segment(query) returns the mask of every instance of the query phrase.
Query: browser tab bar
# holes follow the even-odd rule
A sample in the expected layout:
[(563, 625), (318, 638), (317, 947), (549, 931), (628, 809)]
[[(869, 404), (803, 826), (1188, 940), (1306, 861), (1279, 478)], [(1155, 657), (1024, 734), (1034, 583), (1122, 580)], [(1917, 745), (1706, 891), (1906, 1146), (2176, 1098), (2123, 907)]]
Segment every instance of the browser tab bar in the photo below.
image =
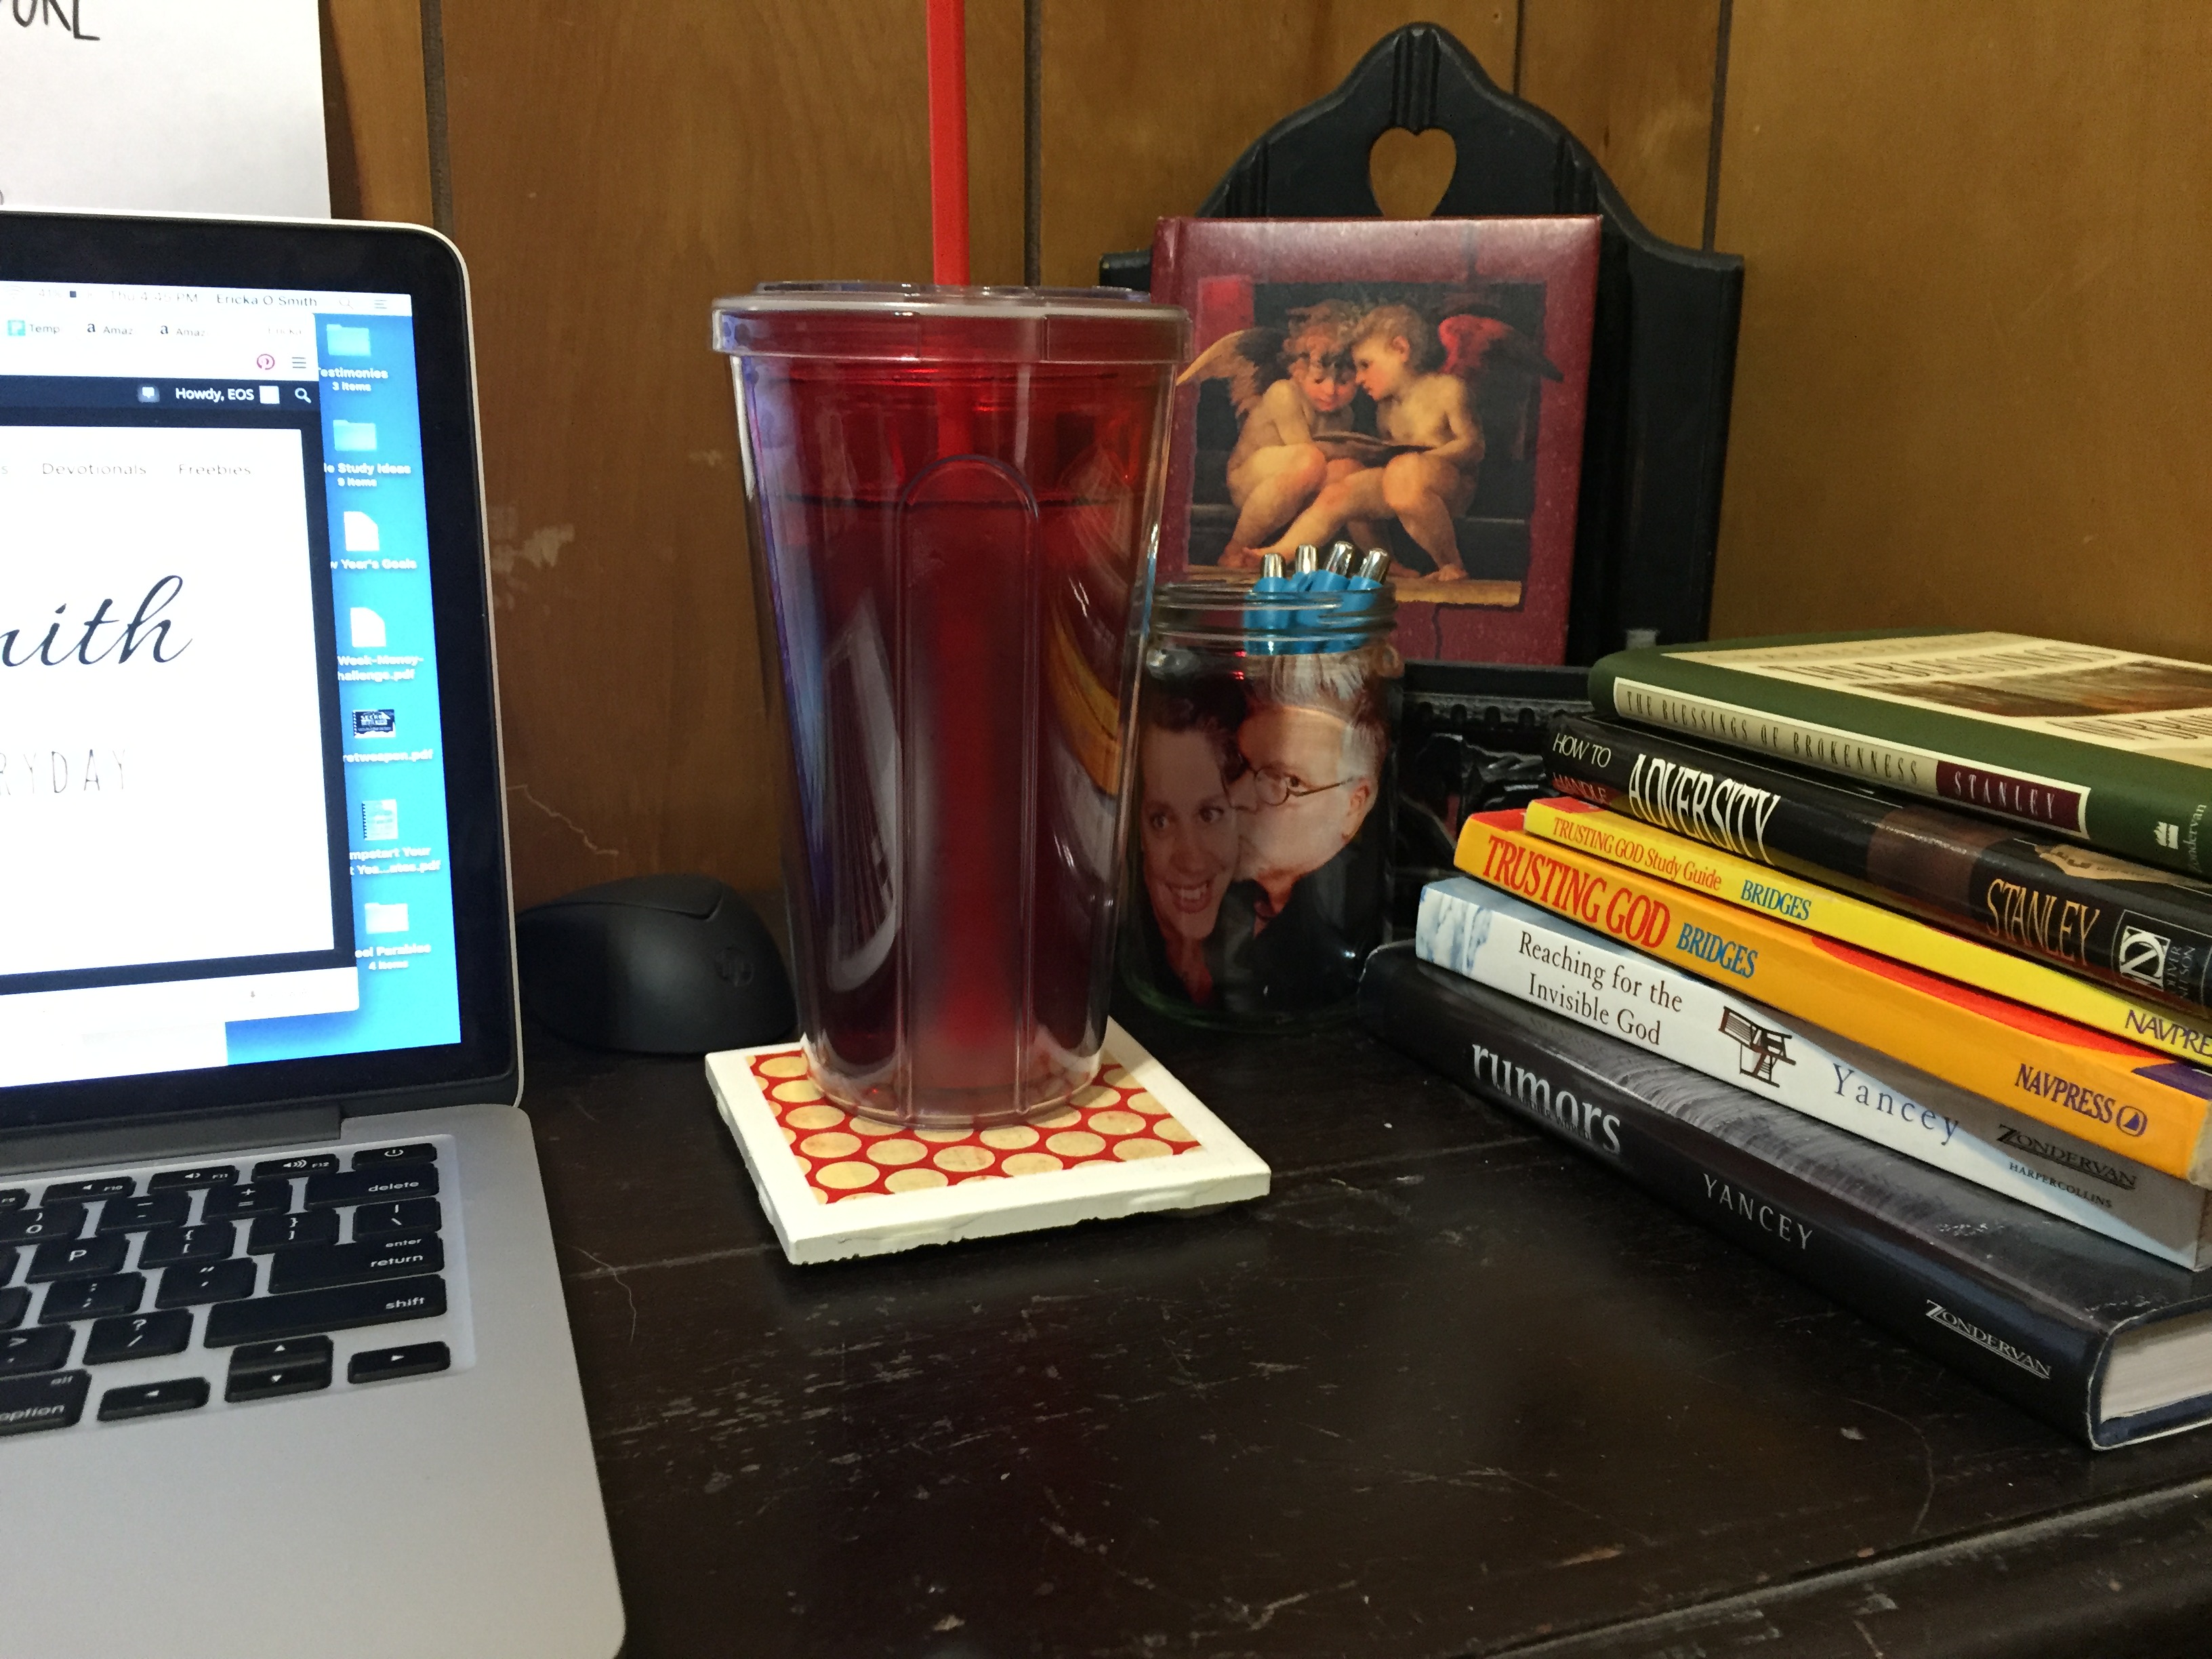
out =
[(104, 376), (246, 378), (257, 375), (272, 380), (315, 379), (315, 344), (312, 317), (257, 317), (237, 323), (183, 326), (117, 319), (110, 315), (70, 316), (0, 292), (0, 376), (85, 374)]
[(409, 317), (412, 302), (407, 295), (154, 288), (0, 282), (0, 375), (44, 375), (61, 373), (235, 379), (255, 375), (274, 381), (313, 379), (322, 356), (349, 355), (367, 325), (331, 323), (331, 341), (326, 349), (317, 337), (317, 316)]
[(48, 302), (123, 306), (137, 310), (160, 310), (208, 316), (228, 311), (356, 313), (411, 316), (411, 296), (400, 294), (125, 286), (88, 283), (69, 284), (13, 282), (0, 283), (0, 305), (10, 298)]

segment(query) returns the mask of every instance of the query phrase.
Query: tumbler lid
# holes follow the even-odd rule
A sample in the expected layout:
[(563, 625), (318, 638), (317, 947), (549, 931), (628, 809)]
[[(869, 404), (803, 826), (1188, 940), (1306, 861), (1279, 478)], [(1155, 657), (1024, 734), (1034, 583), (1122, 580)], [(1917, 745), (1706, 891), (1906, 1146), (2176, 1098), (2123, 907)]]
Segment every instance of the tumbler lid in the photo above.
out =
[(763, 283), (752, 294), (718, 299), (713, 308), (714, 347), (732, 355), (915, 362), (1051, 362), (1175, 365), (1185, 356), (1189, 330), (1188, 316), (1178, 307), (1154, 303), (1132, 290), (824, 282)]

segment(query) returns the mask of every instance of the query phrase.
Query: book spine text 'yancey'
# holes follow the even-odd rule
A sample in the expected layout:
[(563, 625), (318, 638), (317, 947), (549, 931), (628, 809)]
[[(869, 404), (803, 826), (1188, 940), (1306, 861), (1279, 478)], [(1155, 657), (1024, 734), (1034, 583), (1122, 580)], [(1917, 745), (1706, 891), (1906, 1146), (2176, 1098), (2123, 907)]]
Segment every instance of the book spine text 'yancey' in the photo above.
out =
[(1528, 836), (1517, 811), (1474, 816), (1462, 829), (1456, 862), (1466, 872), (1688, 972), (1834, 1031), (2110, 1152), (2200, 1185), (2212, 1185), (2212, 1150), (2207, 1147), (2207, 1108), (2212, 1104), (2212, 1074), (2146, 1048), (1695, 892)]
[(2114, 1155), (1808, 1024), (1614, 945), (1612, 941), (1462, 876), (1424, 889), (1413, 944), (1421, 959), (1688, 1066), (1714, 1079), (2192, 1270), (2198, 1267), (2209, 1195), (2204, 1190)]
[[(1753, 1101), (1702, 1123), (1692, 1097), (1726, 1086), (1433, 967), (1395, 945), (1372, 957), (1361, 990), (1362, 1018), (1380, 1038), (1430, 1065), (1487, 1101), (1569, 1141), (1683, 1213), (1904, 1337), (1906, 1340), (2069, 1434), (2090, 1439), (2092, 1379), (2103, 1343), (2100, 1331), (1994, 1276), (1940, 1231), (1912, 1224), (1900, 1208), (1858, 1202), (1855, 1191), (1884, 1185), (1863, 1160), (1893, 1157), (1870, 1146), (1853, 1163), (1843, 1133), (1806, 1120), (1757, 1126), (1764, 1140), (1780, 1137), (1794, 1152), (1787, 1166), (1735, 1142), (1744, 1112), (1794, 1115)], [(1835, 1151), (1844, 1154), (1832, 1171), (1820, 1168)]]

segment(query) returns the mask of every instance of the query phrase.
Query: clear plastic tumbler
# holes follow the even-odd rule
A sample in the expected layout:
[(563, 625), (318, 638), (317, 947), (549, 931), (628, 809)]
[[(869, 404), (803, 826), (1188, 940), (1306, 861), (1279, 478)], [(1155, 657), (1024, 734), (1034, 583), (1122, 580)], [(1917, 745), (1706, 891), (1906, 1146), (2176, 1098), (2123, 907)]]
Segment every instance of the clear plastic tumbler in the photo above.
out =
[(774, 284), (715, 306), (715, 345), (732, 356), (758, 596), (774, 627), (786, 789), (785, 872), (805, 1048), (813, 1079), (837, 1104), (886, 1121), (947, 1128), (1048, 1114), (1091, 1082), (1103, 1045), (1127, 816), (1128, 740), (1161, 503), (1168, 392), (1188, 336), (1184, 313), (1116, 292)]

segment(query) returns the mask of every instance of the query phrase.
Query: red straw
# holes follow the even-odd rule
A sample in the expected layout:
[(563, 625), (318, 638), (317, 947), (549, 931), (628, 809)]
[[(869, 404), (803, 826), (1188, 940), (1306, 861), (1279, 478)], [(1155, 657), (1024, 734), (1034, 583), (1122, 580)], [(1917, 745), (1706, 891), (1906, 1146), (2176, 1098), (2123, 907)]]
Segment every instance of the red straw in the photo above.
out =
[(930, 170), (933, 280), (939, 284), (965, 285), (969, 282), (969, 186), (963, 0), (927, 0), (927, 57), (930, 131)]

